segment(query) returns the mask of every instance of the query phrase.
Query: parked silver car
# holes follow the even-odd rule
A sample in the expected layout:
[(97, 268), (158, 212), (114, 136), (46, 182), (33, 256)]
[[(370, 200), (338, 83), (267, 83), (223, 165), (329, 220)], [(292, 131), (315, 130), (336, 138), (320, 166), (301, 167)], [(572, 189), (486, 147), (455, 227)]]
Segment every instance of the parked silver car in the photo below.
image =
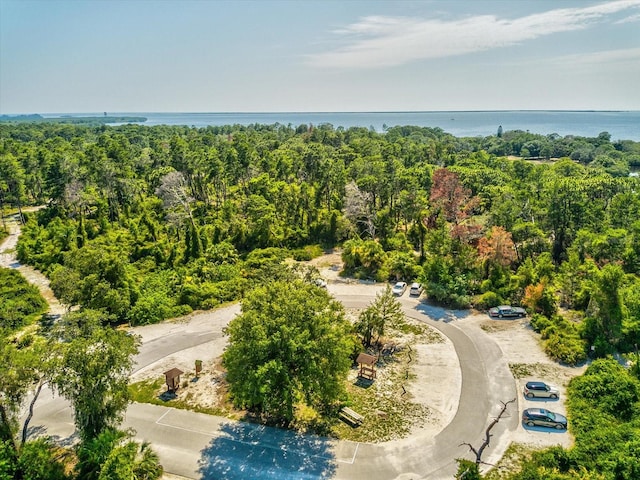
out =
[(552, 412), (541, 408), (532, 408), (523, 410), (522, 419), (523, 423), (530, 427), (537, 426), (552, 427), (559, 430), (567, 428), (567, 418), (561, 414)]
[(524, 388), (524, 395), (528, 398), (550, 398), (555, 399), (559, 398), (559, 390), (555, 387), (546, 383), (538, 381), (531, 381), (527, 382)]

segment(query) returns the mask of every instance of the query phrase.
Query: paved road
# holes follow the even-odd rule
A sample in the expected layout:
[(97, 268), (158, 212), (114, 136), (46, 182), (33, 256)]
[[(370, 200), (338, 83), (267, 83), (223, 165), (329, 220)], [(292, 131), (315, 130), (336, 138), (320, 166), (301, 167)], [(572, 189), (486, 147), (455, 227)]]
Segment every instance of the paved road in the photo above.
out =
[[(379, 444), (370, 444), (331, 440), (314, 436), (305, 436), (282, 430), (232, 421), (222, 418), (151, 405), (134, 404), (129, 407), (123, 427), (135, 428), (138, 438), (151, 442), (167, 472), (190, 478), (217, 479), (308, 479), (327, 478), (365, 480), (420, 479), (451, 479), (456, 469), (455, 458), (469, 457), (467, 448), (459, 445), (467, 441), (478, 447), (483, 440), (485, 427), (500, 410), (501, 402), (516, 397), (515, 383), (496, 343), (482, 332), (465, 328), (464, 313), (457, 317), (449, 311), (402, 299), (405, 314), (436, 328), (452, 341), (460, 362), (462, 381), (458, 410), (452, 421), (438, 435), (418, 434), (406, 439)], [(170, 354), (211, 341), (222, 341), (221, 332), (207, 331), (204, 323), (200, 325), (177, 325), (171, 333), (146, 339), (136, 360), (138, 370)], [(46, 425), (46, 433), (62, 439), (72, 439), (73, 427), (71, 412), (65, 402), (47, 392), (38, 402), (32, 426)], [(492, 441), (483, 458), (488, 461), (497, 460), (507, 446), (505, 432), (517, 428), (518, 414), (504, 418), (492, 431)], [(369, 305), (375, 293), (372, 289), (371, 295), (351, 296), (335, 295), (347, 307), (359, 308)], [(222, 310), (220, 314), (232, 318), (238, 311), (237, 305)]]

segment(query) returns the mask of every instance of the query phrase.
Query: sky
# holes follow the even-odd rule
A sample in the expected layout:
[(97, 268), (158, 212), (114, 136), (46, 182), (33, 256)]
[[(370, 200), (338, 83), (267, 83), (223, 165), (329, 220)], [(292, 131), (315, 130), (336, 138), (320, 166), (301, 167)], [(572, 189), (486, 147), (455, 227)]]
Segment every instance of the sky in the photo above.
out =
[(285, 112), (535, 110), (640, 110), (640, 0), (507, 0), (495, 1), (473, 0), (372, 1), (364, 0), (235, 0), (0, 0), (0, 114), (37, 113), (143, 112)]

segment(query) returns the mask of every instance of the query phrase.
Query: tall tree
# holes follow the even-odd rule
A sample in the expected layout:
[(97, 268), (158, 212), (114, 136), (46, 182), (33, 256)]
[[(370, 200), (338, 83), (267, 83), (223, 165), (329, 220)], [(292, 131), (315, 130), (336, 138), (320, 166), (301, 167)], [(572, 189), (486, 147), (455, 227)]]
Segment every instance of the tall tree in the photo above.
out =
[(463, 186), (459, 179), (458, 174), (446, 168), (437, 169), (433, 174), (433, 180), (430, 197), (430, 202), (436, 211), (440, 210), (447, 221), (457, 224), (469, 215), (467, 211), (472, 192)]
[(587, 317), (585, 326), (587, 338), (595, 345), (598, 354), (608, 353), (612, 346), (616, 346), (621, 339), (624, 314), (621, 293), (625, 283), (625, 273), (619, 265), (607, 264), (595, 278), (595, 286), (587, 312)]
[(18, 210), (21, 223), (24, 223), (24, 218), (22, 210), (22, 206), (25, 200), (25, 173), (23, 168), (14, 156), (10, 154), (4, 154), (0, 156), (0, 188), (6, 191), (0, 193), (1, 197), (15, 206)]
[(301, 280), (288, 282), (277, 281), (255, 289), (247, 295), (242, 305), (242, 313), (229, 323), (226, 332), (229, 337), (229, 344), (223, 356), (231, 396), (235, 404), (260, 413), (269, 418), (287, 423), (294, 419), (294, 406), (301, 403), (316, 409), (325, 409), (341, 396), (344, 388), (343, 383), (351, 363), (349, 356), (352, 351), (352, 342), (349, 332), (350, 328), (341, 305), (330, 298), (326, 291)]
[(354, 226), (360, 226), (363, 230), (371, 239), (375, 239), (376, 232), (375, 217), (375, 203), (372, 194), (359, 188), (355, 182), (351, 182), (345, 186), (345, 217), (351, 221)]
[(129, 401), (128, 380), (133, 367), (133, 356), (138, 350), (138, 342), (136, 338), (123, 331), (107, 328), (95, 327), (84, 335), (71, 339), (67, 345), (61, 359), (61, 366), (54, 379), (55, 385), (60, 394), (69, 400), (73, 407), (75, 424), (81, 439), (85, 441), (94, 438), (107, 429), (116, 427), (122, 419), (124, 411)]
[(393, 294), (391, 289), (388, 285), (382, 293), (378, 293), (374, 302), (368, 307), (362, 311), (354, 326), (356, 331), (363, 336), (363, 344), (366, 348), (371, 346), (374, 333), (378, 337), (384, 334), (386, 327), (397, 323), (403, 319), (404, 317), (400, 304)]
[(492, 227), (488, 235), (480, 239), (478, 247), (480, 258), (502, 266), (509, 266), (516, 258), (516, 250), (510, 233), (501, 227)]

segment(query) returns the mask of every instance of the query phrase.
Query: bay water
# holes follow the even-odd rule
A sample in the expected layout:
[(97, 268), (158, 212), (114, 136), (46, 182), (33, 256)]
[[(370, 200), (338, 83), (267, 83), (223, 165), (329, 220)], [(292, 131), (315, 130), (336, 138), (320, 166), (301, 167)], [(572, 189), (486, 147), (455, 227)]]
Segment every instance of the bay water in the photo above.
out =
[(244, 112), (214, 113), (109, 112), (109, 115), (126, 116), (142, 116), (148, 119), (142, 125), (181, 125), (193, 127), (220, 126), (224, 125), (279, 124), (289, 126), (330, 124), (335, 128), (365, 127), (382, 133), (388, 127), (410, 125), (424, 127), (437, 127), (457, 137), (470, 137), (495, 135), (500, 125), (504, 131), (520, 130), (543, 135), (556, 134), (562, 136), (571, 135), (587, 137), (596, 137), (602, 132), (608, 132), (613, 140), (629, 140), (640, 141), (640, 111), (528, 111), (517, 110), (513, 111), (445, 111), (411, 112), (263, 112), (250, 113)]

